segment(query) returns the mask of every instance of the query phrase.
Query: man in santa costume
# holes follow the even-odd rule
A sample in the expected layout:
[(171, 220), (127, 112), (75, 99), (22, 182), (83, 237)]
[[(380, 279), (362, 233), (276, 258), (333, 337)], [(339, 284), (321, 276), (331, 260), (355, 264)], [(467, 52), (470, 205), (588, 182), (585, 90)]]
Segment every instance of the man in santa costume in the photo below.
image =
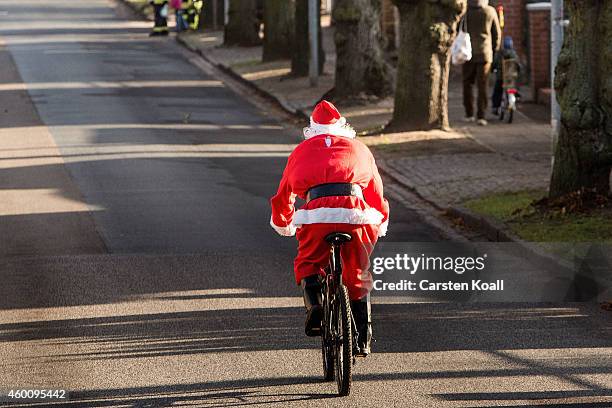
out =
[[(307, 310), (306, 334), (310, 336), (320, 335), (322, 315), (321, 280), (329, 259), (329, 245), (324, 239), (330, 232), (348, 232), (353, 239), (342, 246), (343, 282), (347, 286), (358, 333), (360, 354), (367, 355), (370, 351), (371, 329), (371, 318), (369, 294), (372, 288), (372, 276), (369, 270), (369, 259), (378, 237), (386, 235), (389, 213), (389, 205), (383, 194), (383, 184), (372, 154), (363, 143), (355, 139), (355, 133), (331, 102), (322, 101), (315, 108), (310, 119), (310, 126), (304, 129), (305, 140), (296, 147), (289, 157), (276, 195), (270, 199), (272, 210), (271, 225), (280, 235), (289, 236), (296, 235), (299, 243), (294, 268), (296, 282), (303, 288), (305, 305)], [(294, 205), (297, 196), (307, 203), (296, 211)]]

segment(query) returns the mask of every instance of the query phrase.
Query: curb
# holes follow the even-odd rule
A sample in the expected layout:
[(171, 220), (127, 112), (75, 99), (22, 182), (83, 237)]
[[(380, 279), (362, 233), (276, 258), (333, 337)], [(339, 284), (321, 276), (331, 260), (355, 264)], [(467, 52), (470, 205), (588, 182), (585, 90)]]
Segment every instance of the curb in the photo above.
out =
[[(410, 205), (404, 203), (404, 206), (412, 208), (415, 211), (419, 212), (419, 208), (425, 211), (422, 215), (427, 223), (439, 231), (446, 239), (459, 242), (469, 242), (470, 238), (466, 235), (460, 232), (449, 222), (442, 215), (447, 211), (436, 203), (423, 197), (415, 188), (409, 185), (401, 175), (390, 166), (388, 166), (385, 160), (376, 158), (376, 162), (381, 175), (387, 176), (391, 181), (401, 189), (403, 193), (409, 197)], [(415, 208), (414, 203), (418, 203)], [(402, 199), (406, 199), (404, 196)]]
[(387, 164), (386, 160), (376, 158), (376, 162), (378, 166), (380, 171), (392, 179), (401, 186), (405, 189), (409, 191), (425, 203), (438, 211), (445, 212), (448, 210), (445, 207), (441, 206), (437, 203), (423, 196), (416, 188), (412, 186), (407, 182), (405, 178), (389, 165)]
[(201, 49), (190, 44), (182, 35), (176, 36), (176, 41), (190, 51), (197, 54), (213, 66), (254, 91), (260, 96), (273, 103), (288, 114), (292, 116), (297, 120), (302, 121), (309, 118), (300, 110), (292, 106), (283, 99), (274, 95), (256, 84), (255, 83), (244, 78), (230, 67), (211, 58)]
[[(300, 121), (308, 120), (310, 118), (298, 109), (292, 106), (284, 100), (270, 93), (252, 82), (245, 79), (239, 74), (229, 67), (207, 56), (203, 50), (193, 46), (180, 35), (175, 36), (176, 42), (190, 51), (196, 53), (207, 62), (247, 87), (254, 91), (263, 98), (274, 104), (279, 108), (296, 119)], [(145, 20), (152, 21), (152, 19), (144, 10), (144, 8), (137, 8), (134, 4), (124, 0), (116, 0), (116, 3), (123, 5), (140, 18)]]
[(456, 218), (461, 218), (467, 226), (480, 232), (489, 240), (495, 242), (512, 242), (521, 244), (527, 242), (522, 240), (501, 223), (487, 216), (475, 213), (461, 206), (452, 206), (446, 209), (446, 213), (450, 216)]

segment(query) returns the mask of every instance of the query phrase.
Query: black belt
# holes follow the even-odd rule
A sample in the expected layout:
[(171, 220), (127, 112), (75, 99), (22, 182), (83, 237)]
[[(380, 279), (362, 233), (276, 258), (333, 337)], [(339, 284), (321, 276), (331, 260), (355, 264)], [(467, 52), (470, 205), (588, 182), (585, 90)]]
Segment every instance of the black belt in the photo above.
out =
[(363, 193), (361, 188), (359, 185), (351, 183), (328, 183), (324, 184), (318, 185), (309, 189), (306, 197), (307, 201), (310, 201), (318, 198), (332, 196), (355, 196), (363, 199)]

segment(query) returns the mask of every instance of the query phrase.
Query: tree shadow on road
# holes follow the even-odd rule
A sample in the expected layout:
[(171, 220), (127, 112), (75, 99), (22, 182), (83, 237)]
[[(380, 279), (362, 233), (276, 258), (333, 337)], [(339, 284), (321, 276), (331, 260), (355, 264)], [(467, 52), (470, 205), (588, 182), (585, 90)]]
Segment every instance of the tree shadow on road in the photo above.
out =
[[(612, 396), (612, 389), (589, 389), (585, 390), (551, 391), (537, 391), (495, 392), (463, 393), (454, 393), (436, 394), (436, 397), (448, 401), (469, 401), (473, 400), (482, 401), (527, 400), (536, 401), (557, 399), (570, 398), (582, 398), (605, 397)], [(559, 406), (566, 406), (562, 404)], [(547, 407), (550, 405), (543, 405)], [(585, 404), (584, 406), (591, 405)]]
[[(609, 408), (612, 404), (609, 402), (576, 402), (560, 403), (556, 402), (554, 403), (539, 403), (536, 407), (555, 408)], [(465, 408), (523, 408), (527, 405), (522, 404), (516, 405), (496, 405), (487, 406), (481, 405)], [(571, 396), (571, 393), (567, 394)]]
[(374, 306), (377, 349), (382, 352), (412, 352), (458, 350), (504, 350), (561, 348), (612, 347), (612, 339), (608, 334), (612, 324), (608, 316), (594, 303), (535, 304), (521, 303), (445, 303), (436, 305), (426, 304), (378, 305)]
[[(10, 323), (0, 325), (0, 342), (18, 342), (44, 339), (48, 346), (64, 346), (68, 353), (35, 357), (51, 361), (101, 360), (211, 353), (309, 349), (318, 348), (319, 342), (303, 336), (303, 307), (276, 307), (270, 303), (271, 298), (243, 298), (227, 295), (226, 301), (211, 307), (222, 309), (166, 313), (120, 315), (116, 316)], [(578, 305), (573, 308), (510, 308), (506, 305), (379, 305), (373, 305), (376, 351), (380, 353), (399, 353), (467, 350), (482, 350), (493, 353), (503, 350), (610, 347), (612, 340), (607, 336), (611, 323), (587, 306)], [(596, 374), (612, 372), (612, 364), (602, 366), (595, 364), (577, 368), (580, 372)], [(529, 369), (490, 370), (502, 374), (512, 372), (516, 375), (527, 374)], [(484, 370), (482, 375), (495, 376), (494, 372)], [(511, 357), (499, 354), (498, 358), (510, 359)], [(261, 308), (252, 308), (252, 304), (258, 304)], [(477, 375), (468, 371), (467, 376)]]
[(75, 350), (75, 353), (36, 356), (50, 362), (59, 361), (100, 360), (185, 355), (190, 354), (277, 350), (293, 350), (313, 347), (314, 343), (302, 334), (303, 308), (282, 308), (266, 309), (253, 309), (223, 310), (119, 316), (95, 318), (58, 320), (0, 325), (0, 341), (15, 341), (44, 340), (48, 346), (64, 346), (64, 350)]

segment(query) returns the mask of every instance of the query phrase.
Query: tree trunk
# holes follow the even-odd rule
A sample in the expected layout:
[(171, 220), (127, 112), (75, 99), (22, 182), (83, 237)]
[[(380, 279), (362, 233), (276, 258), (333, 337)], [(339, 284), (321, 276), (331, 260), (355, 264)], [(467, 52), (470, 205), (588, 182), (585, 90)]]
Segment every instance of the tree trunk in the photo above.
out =
[(448, 115), (448, 83), (450, 64), (450, 49), (456, 33), (457, 23), (461, 15), (466, 9), (466, 0), (393, 0), (400, 12), (400, 46), (398, 54), (398, 65), (393, 118), (387, 129), (396, 131), (439, 129), (449, 128)]
[(208, 0), (203, 2), (200, 20), (203, 24), (200, 24), (200, 29), (209, 29), (211, 28), (216, 29), (224, 25), (224, 0)]
[[(308, 23), (308, 0), (295, 0), (295, 33), (291, 69), (291, 74), (295, 76), (307, 76), (309, 73), (309, 63), (310, 53)], [(318, 13), (319, 65), (319, 75), (323, 72), (325, 57), (323, 48), (322, 33), (320, 25), (320, 13)], [(317, 0), (318, 6), (318, 10), (320, 10), (321, 0)]]
[(565, 0), (565, 7), (571, 18), (556, 69), (555, 87), (561, 110), (561, 118), (559, 138), (555, 150), (555, 156), (549, 194), (551, 198), (584, 188), (593, 189), (602, 194), (608, 194), (610, 190), (610, 172), (612, 164), (612, 84), (611, 76), (612, 68), (612, 42), (612, 0)]
[(392, 88), (389, 68), (383, 57), (381, 45), (382, 36), (381, 29), (381, 0), (334, 0), (333, 19), (335, 23), (335, 39), (337, 57), (335, 79), (334, 99), (349, 99), (358, 97), (362, 94), (380, 96), (385, 96), (391, 93)]
[(257, 11), (256, 0), (230, 0), (228, 13), (229, 17), (228, 23), (225, 27), (224, 36), (224, 45), (253, 46), (260, 44), (259, 31), (259, 22), (257, 18)]
[(263, 54), (263, 60), (268, 61), (280, 59), (287, 59), (291, 58), (292, 52), (293, 37), (295, 32), (294, 22), (295, 12), (295, 4), (294, 0), (265, 0), (264, 5), (264, 31)]

